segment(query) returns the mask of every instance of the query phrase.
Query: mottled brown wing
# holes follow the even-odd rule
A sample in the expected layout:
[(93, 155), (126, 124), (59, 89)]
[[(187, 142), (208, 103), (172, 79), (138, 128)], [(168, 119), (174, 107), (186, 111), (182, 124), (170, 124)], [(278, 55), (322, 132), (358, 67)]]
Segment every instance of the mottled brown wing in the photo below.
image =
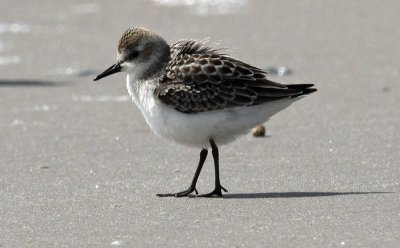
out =
[(211, 54), (180, 54), (171, 60), (166, 69), (165, 74), (156, 90), (157, 95), (161, 101), (179, 111), (186, 113), (195, 113), (244, 106), (248, 106), (270, 101), (286, 98), (300, 94), (302, 90), (290, 88), (284, 85), (267, 80), (265, 74), (262, 70), (237, 60), (225, 55), (209, 53)]

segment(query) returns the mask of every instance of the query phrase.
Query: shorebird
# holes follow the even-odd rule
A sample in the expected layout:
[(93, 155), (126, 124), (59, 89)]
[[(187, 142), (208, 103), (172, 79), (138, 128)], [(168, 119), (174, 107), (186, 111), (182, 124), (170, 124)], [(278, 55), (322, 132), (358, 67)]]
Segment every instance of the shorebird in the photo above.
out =
[[(243, 62), (207, 45), (206, 42), (191, 39), (181, 40), (170, 46), (161, 36), (147, 29), (139, 27), (133, 27), (124, 32), (118, 44), (117, 62), (96, 77), (94, 81), (118, 72), (127, 72), (127, 89), (133, 101), (138, 107), (152, 131), (157, 135), (182, 144), (200, 148), (200, 159), (194, 176), (188, 189), (177, 193), (156, 194), (161, 197), (173, 196), (177, 197), (192, 196), (203, 197), (222, 196), (222, 191), (228, 192), (220, 183), (219, 168), (219, 154), (217, 145), (225, 144), (234, 140), (239, 136), (247, 133), (252, 128), (265, 122), (275, 114), (284, 109), (303, 96), (316, 91), (312, 84), (296, 84), (286, 85), (270, 81), (266, 78), (267, 73), (263, 70)], [(198, 194), (196, 187), (197, 181), (208, 153), (208, 146), (211, 146), (215, 170), (215, 189), (208, 194)]]

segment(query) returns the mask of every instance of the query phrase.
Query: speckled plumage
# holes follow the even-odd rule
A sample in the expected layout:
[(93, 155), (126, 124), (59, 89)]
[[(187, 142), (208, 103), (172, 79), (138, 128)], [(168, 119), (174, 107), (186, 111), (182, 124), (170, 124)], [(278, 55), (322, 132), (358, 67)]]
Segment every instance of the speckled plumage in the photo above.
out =
[(260, 69), (221, 53), (217, 50), (208, 47), (202, 42), (194, 40), (182, 40), (171, 46), (171, 55), (170, 60), (166, 67), (164, 76), (160, 80), (155, 92), (161, 101), (179, 111), (186, 113), (193, 113), (260, 104), (269, 101), (279, 100), (285, 98), (296, 96), (302, 93), (304, 89), (312, 85), (307, 85), (302, 89), (298, 88), (294, 88), (273, 82), (266, 79), (266, 73)]

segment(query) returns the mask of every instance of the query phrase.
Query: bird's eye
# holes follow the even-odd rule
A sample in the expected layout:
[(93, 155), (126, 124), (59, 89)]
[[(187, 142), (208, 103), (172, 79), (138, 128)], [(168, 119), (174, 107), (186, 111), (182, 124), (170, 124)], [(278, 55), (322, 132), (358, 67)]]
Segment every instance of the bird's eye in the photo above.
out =
[(134, 59), (138, 57), (139, 53), (139, 52), (135, 50), (131, 52), (129, 56), (130, 61), (131, 60)]

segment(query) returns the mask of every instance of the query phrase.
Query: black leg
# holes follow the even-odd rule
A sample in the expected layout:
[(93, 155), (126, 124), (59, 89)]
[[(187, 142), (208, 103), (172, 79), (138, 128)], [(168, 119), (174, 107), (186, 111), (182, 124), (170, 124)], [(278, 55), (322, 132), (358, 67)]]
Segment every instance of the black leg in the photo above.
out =
[(210, 142), (212, 149), (212, 153), (214, 161), (215, 171), (215, 189), (211, 192), (207, 194), (197, 195), (197, 197), (207, 197), (218, 196), (222, 196), (222, 190), (226, 192), (228, 192), (225, 188), (221, 186), (220, 182), (219, 169), (219, 153), (218, 148), (213, 139), (211, 137)]
[(207, 156), (208, 152), (208, 150), (204, 148), (203, 148), (200, 153), (200, 158), (199, 163), (194, 176), (192, 180), (192, 182), (190, 186), (187, 190), (176, 193), (161, 194), (157, 194), (157, 196), (162, 197), (182, 197), (189, 196), (194, 190), (197, 195), (198, 193), (196, 187), (197, 181), (201, 172), (202, 168)]

